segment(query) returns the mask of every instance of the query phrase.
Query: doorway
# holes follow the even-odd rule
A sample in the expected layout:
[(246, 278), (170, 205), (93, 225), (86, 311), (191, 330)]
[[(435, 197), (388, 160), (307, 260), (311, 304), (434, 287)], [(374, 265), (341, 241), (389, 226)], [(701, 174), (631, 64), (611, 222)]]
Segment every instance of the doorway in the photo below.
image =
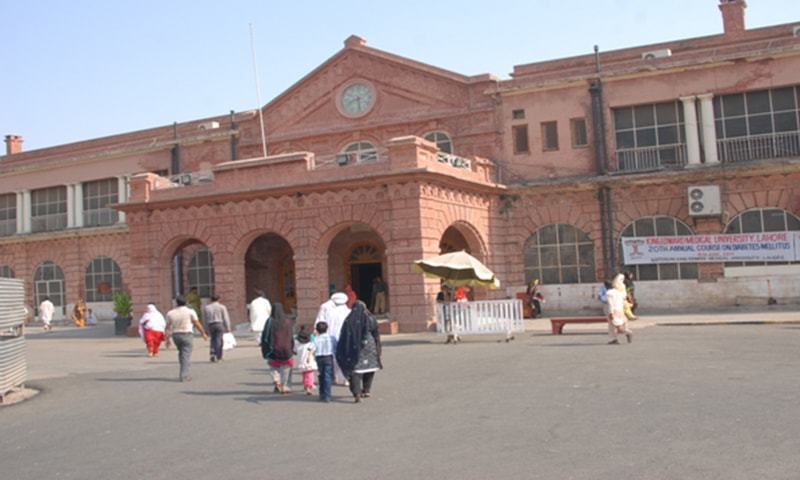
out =
[(356, 264), (351, 264), (351, 272), (352, 287), (355, 292), (358, 299), (363, 301), (367, 305), (369, 309), (373, 309), (373, 280), (378, 277), (382, 277), (382, 267), (381, 263), (358, 263)]

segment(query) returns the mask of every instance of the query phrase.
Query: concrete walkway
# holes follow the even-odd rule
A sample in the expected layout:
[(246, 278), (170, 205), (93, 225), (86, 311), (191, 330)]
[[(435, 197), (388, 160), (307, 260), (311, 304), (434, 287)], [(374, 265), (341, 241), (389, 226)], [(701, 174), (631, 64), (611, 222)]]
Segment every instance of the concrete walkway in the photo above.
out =
[[(29, 326), (26, 332), (28, 352), (28, 377), (30, 381), (79, 374), (112, 371), (143, 371), (168, 365), (176, 366), (174, 350), (164, 350), (165, 354), (157, 358), (146, 358), (144, 343), (138, 338), (113, 335), (113, 322), (101, 322), (97, 327), (78, 329), (72, 326), (61, 326), (48, 333), (42, 332), (41, 327), (36, 325)], [(783, 307), (771, 309), (739, 308), (722, 311), (695, 313), (690, 312), (654, 313), (642, 313), (637, 321), (631, 322), (631, 327), (636, 330), (658, 326), (685, 325), (709, 325), (783, 323), (800, 323), (800, 311)], [(237, 336), (240, 346), (225, 354), (228, 360), (251, 358), (259, 356), (255, 342), (250, 333), (238, 332)], [(563, 335), (574, 333), (592, 333), (603, 334), (608, 330), (605, 324), (566, 324)], [(385, 337), (387, 341), (405, 342), (409, 341), (438, 342), (444, 340), (433, 332)], [(551, 329), (549, 317), (525, 321), (526, 331), (536, 336), (550, 335)], [(208, 343), (197, 337), (194, 344), (193, 362), (208, 362)], [(595, 315), (591, 312), (578, 315)]]

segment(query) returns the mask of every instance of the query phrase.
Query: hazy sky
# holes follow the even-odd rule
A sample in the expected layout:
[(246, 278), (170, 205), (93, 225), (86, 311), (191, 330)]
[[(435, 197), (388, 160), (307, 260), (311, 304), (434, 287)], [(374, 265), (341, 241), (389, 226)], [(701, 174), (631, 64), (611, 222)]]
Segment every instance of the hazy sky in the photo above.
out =
[[(29, 150), (254, 108), (257, 104), (247, 24), (253, 23), (263, 104), (267, 102), (343, 47), (343, 40), (353, 33), (366, 38), (369, 46), (468, 75), (490, 72), (505, 78), (515, 65), (591, 52), (596, 43), (602, 51), (722, 32), (722, 23), (717, 0), (508, 0), (500, 2), (463, 0), (431, 1), (269, 0), (187, 1), (0, 0), (0, 43), (3, 57), (0, 63), (0, 134), (16, 133), (24, 136), (24, 150)], [(746, 19), (748, 28), (800, 21), (800, 0), (749, 0)]]

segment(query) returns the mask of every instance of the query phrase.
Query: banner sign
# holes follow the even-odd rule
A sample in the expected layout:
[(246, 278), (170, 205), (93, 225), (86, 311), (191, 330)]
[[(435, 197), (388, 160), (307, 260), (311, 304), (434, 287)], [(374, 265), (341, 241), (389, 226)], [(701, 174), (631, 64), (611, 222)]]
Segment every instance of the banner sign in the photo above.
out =
[(671, 263), (730, 262), (777, 262), (800, 261), (800, 232), (783, 231), (758, 233), (646, 237), (623, 237), (622, 242), (623, 257), (625, 265)]

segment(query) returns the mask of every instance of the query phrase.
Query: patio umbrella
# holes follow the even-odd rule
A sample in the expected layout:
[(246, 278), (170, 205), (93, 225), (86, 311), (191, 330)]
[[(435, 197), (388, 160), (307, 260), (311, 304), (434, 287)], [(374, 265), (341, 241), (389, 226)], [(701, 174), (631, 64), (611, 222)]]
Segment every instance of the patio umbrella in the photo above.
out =
[(449, 286), (481, 286), (493, 289), (500, 287), (500, 283), (492, 271), (475, 258), (464, 251), (460, 251), (415, 261), (413, 267), (414, 271), (424, 274), (429, 277), (442, 279)]

